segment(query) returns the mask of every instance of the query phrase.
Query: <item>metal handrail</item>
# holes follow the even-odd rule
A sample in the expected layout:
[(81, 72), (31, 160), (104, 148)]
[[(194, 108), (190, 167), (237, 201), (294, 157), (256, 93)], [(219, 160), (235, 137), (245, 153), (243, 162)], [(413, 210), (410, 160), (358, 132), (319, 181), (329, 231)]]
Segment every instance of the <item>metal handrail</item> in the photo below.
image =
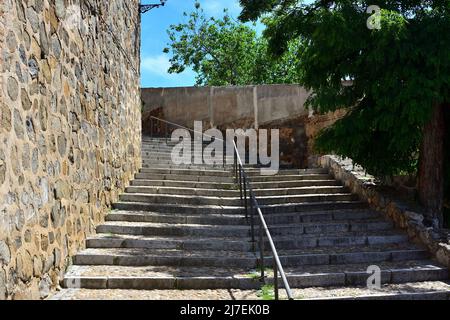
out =
[[(264, 249), (263, 230), (266, 235), (272, 252), (273, 257), (272, 258), (274, 274), (274, 282), (275, 300), (279, 300), (278, 272), (281, 276), (282, 280), (287, 296), (289, 300), (294, 300), (291, 289), (282, 265), (272, 237), (263, 214), (253, 190), (251, 181), (246, 172), (235, 142), (233, 141), (236, 156), (235, 160), (236, 182), (239, 178), (241, 193), (241, 198), (245, 202), (246, 217), (248, 220), (248, 200), (250, 200), (250, 212), (251, 216), (250, 218), (252, 238), (252, 242), (255, 243), (254, 218), (254, 210), (256, 210), (258, 214), (260, 222), (259, 237), (260, 264), (261, 272), (261, 281), (265, 280)], [(249, 199), (247, 196), (247, 187), (249, 194)]]
[[(250, 206), (250, 222), (252, 243), (256, 244), (255, 231), (254, 214), (256, 209), (259, 219), (259, 249), (260, 257), (261, 281), (265, 283), (264, 244), (264, 232), (267, 238), (273, 255), (272, 259), (274, 275), (274, 282), (275, 300), (279, 300), (279, 279), (278, 275), (280, 275), (288, 298), (290, 300), (294, 300), (291, 289), (289, 284), (269, 229), (260, 206), (259, 205), (253, 190), (252, 183), (244, 168), (244, 165), (240, 156), (236, 142), (233, 139), (234, 155), (234, 170), (236, 181), (239, 185), (241, 199), (245, 208), (245, 212), (246, 220), (249, 221), (249, 204)], [(166, 139), (168, 139), (168, 131), (167, 124), (169, 124), (195, 133), (196, 132), (211, 138), (213, 137), (205, 134), (172, 122), (167, 121), (150, 115), (151, 123), (151, 136), (153, 139), (153, 119), (162, 122), (166, 124), (165, 129)], [(216, 138), (220, 142), (225, 140)], [(255, 251), (255, 246), (253, 246), (253, 250)]]

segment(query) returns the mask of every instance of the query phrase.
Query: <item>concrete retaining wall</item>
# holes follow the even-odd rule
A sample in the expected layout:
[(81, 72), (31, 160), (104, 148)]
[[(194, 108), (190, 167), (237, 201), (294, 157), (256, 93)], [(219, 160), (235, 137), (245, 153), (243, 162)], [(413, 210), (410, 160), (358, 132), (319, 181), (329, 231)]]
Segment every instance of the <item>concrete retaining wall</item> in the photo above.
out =
[(164, 119), (189, 127), (193, 127), (193, 121), (203, 121), (213, 127), (218, 127), (238, 122), (244, 119), (251, 119), (250, 125), (256, 128), (260, 126), (301, 116), (306, 116), (310, 113), (304, 106), (309, 93), (302, 87), (297, 85), (260, 85), (256, 86), (226, 87), (193, 87), (171, 88), (142, 88), (142, 99), (144, 103), (144, 115), (161, 108)]

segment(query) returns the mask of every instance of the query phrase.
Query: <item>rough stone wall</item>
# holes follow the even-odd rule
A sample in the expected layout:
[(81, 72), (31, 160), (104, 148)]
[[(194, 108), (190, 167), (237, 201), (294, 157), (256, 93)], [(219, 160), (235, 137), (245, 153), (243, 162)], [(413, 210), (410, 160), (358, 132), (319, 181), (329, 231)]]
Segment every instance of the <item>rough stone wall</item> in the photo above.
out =
[(57, 286), (72, 255), (84, 247), (86, 237), (94, 232), (96, 226), (103, 221), (109, 207), (140, 166), (141, 107), (139, 81), (140, 19), (137, 0), (0, 0), (0, 19), (0, 82), (0, 299), (43, 299)]
[(366, 174), (363, 168), (354, 165), (352, 159), (343, 159), (336, 156), (327, 155), (318, 159), (318, 164), (322, 167), (327, 169), (353, 193), (357, 194), (363, 200), (368, 202), (372, 208), (383, 213), (387, 219), (393, 221), (396, 227), (405, 231), (413, 242), (424, 245), (440, 263), (450, 268), (450, 234), (448, 229), (436, 229), (426, 225), (425, 220), (424, 210), (416, 205), (407, 203), (380, 191), (375, 181), (374, 177)]
[(342, 118), (347, 114), (347, 110), (343, 109), (322, 115), (318, 114), (310, 115), (305, 123), (305, 133), (307, 141), (307, 151), (308, 157), (307, 161), (310, 167), (317, 163), (317, 154), (314, 148), (314, 141), (318, 134), (324, 129), (333, 125), (337, 121)]

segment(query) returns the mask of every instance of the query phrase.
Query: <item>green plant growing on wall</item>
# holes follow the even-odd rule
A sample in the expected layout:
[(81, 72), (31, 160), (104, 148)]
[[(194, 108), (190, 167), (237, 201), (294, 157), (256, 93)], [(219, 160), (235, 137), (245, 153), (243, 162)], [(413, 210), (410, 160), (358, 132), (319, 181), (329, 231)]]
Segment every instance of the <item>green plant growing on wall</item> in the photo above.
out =
[[(301, 69), (301, 84), (314, 92), (307, 104), (322, 114), (347, 107), (347, 115), (331, 127), (322, 132), (315, 144), (320, 152), (331, 152), (351, 158), (371, 173), (379, 176), (396, 174), (401, 171), (418, 172), (420, 202), (427, 208), (428, 222), (435, 224), (442, 221), (444, 186), (444, 160), (443, 133), (445, 126), (443, 114), (450, 104), (450, 7), (447, 1), (412, 1), (408, 0), (392, 1), (376, 1), (380, 10), (374, 14), (366, 11), (375, 1), (313, 1), (308, 3), (296, 0), (240, 0), (244, 8), (239, 19), (249, 21), (271, 14), (272, 20), (264, 34), (269, 40), (269, 48), (274, 54), (282, 55), (288, 50), (290, 42), (300, 39), (306, 46), (300, 53)], [(378, 19), (377, 26), (367, 24), (374, 18)]]
[(264, 285), (258, 293), (257, 295), (263, 300), (274, 300), (275, 298), (274, 286), (272, 285)]

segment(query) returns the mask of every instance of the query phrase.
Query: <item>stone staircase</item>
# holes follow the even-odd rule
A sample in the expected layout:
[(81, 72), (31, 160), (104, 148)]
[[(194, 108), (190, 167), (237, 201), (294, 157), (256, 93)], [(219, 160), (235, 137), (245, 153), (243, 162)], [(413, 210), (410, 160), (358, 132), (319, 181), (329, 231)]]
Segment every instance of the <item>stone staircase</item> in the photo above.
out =
[[(143, 167), (106, 218), (106, 222), (97, 228), (97, 235), (87, 240), (87, 249), (76, 255), (64, 279), (64, 286), (72, 290), (63, 290), (57, 298), (104, 298), (121, 291), (123, 297), (150, 298), (155, 290), (190, 290), (182, 294), (181, 298), (188, 299), (207, 290), (236, 290), (235, 298), (253, 298), (262, 285), (258, 278), (258, 254), (252, 251), (250, 228), (243, 214), (239, 193), (234, 181), (231, 167), (197, 165), (185, 166), (173, 166), (170, 160), (171, 144), (161, 139), (144, 138), (142, 147)], [(281, 170), (277, 176), (261, 176), (258, 168), (249, 168), (256, 194), (265, 215), (290, 284), (297, 298), (360, 298), (396, 299), (449, 299), (450, 288), (447, 283), (449, 271), (435, 262), (424, 249), (408, 242), (408, 237), (351, 193), (323, 169), (295, 170), (291, 169)], [(358, 293), (367, 284), (367, 267), (376, 264), (382, 271), (383, 292)], [(266, 252), (266, 263), (270, 266), (270, 253)], [(269, 270), (267, 283), (271, 283), (273, 278)], [(177, 298), (175, 292), (165, 298)]]

